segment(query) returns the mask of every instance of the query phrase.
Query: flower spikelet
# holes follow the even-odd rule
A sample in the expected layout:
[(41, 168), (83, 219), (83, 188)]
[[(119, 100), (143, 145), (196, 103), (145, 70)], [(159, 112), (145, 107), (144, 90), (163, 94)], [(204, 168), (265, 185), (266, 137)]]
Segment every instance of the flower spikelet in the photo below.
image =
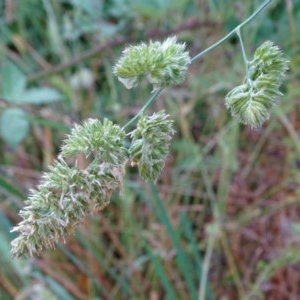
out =
[[(121, 188), (123, 177), (125, 173), (125, 165), (128, 159), (127, 151), (123, 146), (125, 134), (119, 127), (106, 120), (102, 123), (94, 120), (89, 120), (81, 126), (77, 125), (68, 137), (63, 148), (63, 154), (67, 157), (80, 153), (92, 158), (91, 163), (84, 169), (69, 166), (64, 160), (62, 154), (43, 176), (41, 181), (37, 188), (31, 191), (29, 196), (25, 203), (26, 205), (19, 213), (23, 220), (12, 230), (21, 233), (18, 237), (12, 241), (12, 255), (17, 257), (28, 256), (40, 253), (43, 248), (54, 247), (56, 242), (66, 234), (72, 233), (76, 225), (81, 222), (88, 216), (103, 208), (109, 203), (112, 193)], [(86, 143), (81, 143), (80, 136)]]
[(190, 58), (188, 53), (185, 49), (185, 43), (177, 43), (177, 39), (175, 36), (167, 38), (164, 42), (150, 41), (149, 44), (142, 43), (135, 46), (130, 46), (125, 49), (113, 70), (113, 72), (124, 85), (129, 89), (137, 86), (145, 76), (155, 89), (168, 86), (173, 84), (176, 85), (182, 83), (185, 78), (188, 67), (190, 63)]
[(277, 81), (277, 84), (280, 86), (285, 76), (287, 69), (288, 71), (288, 66), (289, 62), (285, 58), (283, 53), (278, 46), (274, 45), (271, 41), (267, 41), (261, 45), (255, 52), (253, 60), (249, 64), (249, 76), (251, 80), (255, 80), (263, 75), (268, 75), (272, 77), (272, 80)]
[(240, 122), (253, 127), (260, 127), (269, 117), (269, 111), (277, 101), (282, 94), (279, 89), (284, 79), (286, 72), (288, 69), (288, 62), (285, 58), (281, 50), (271, 42), (267, 41), (258, 48), (255, 52), (253, 60), (248, 63), (248, 73), (243, 84), (235, 88), (228, 93), (225, 98), (225, 102), (226, 106), (230, 111), (233, 117), (236, 117)]
[(166, 112), (162, 111), (161, 112), (155, 113), (151, 116), (143, 116), (139, 121), (136, 129), (132, 132), (130, 134), (132, 138), (132, 144), (129, 150), (130, 154), (130, 158), (133, 164), (137, 164), (141, 175), (145, 179), (156, 180), (164, 165), (165, 159), (169, 151), (170, 141), (175, 131), (173, 129), (173, 121), (167, 118), (170, 116), (164, 113)]
[(94, 119), (88, 119), (81, 125), (75, 125), (70, 134), (64, 142), (61, 152), (61, 157), (70, 157), (81, 153), (88, 157), (92, 155), (97, 157), (101, 161), (114, 164), (119, 164), (126, 160), (127, 160), (127, 150), (124, 146), (124, 141), (126, 134), (119, 126), (104, 118), (103, 124), (100, 120)]

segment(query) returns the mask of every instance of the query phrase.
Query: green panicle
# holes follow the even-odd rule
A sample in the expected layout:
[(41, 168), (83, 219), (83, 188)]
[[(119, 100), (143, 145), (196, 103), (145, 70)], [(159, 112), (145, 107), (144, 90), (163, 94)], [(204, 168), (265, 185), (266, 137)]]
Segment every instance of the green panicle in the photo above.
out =
[(170, 141), (174, 133), (173, 126), (173, 121), (168, 119), (169, 115), (165, 114), (162, 110), (161, 112), (155, 113), (151, 116), (143, 116), (139, 121), (135, 130), (130, 133), (132, 140), (132, 144), (129, 150), (131, 160), (133, 164), (137, 164), (141, 175), (145, 179), (156, 180), (162, 169), (169, 150)]
[(185, 43), (177, 43), (176, 37), (170, 37), (163, 42), (151, 41), (148, 45), (144, 43), (134, 46), (127, 47), (123, 52), (121, 57), (116, 64), (113, 70), (113, 72), (124, 85), (126, 88), (131, 89), (132, 87), (136, 87), (143, 78), (147, 78), (149, 82), (153, 85), (154, 90), (159, 88), (168, 86), (173, 84), (176, 85), (181, 84), (185, 78), (188, 67), (190, 63), (190, 58), (188, 53), (185, 49)]
[(232, 116), (237, 118), (242, 123), (250, 126), (251, 127), (260, 127), (269, 117), (269, 112), (278, 99), (282, 94), (279, 89), (282, 83), (288, 68), (288, 62), (284, 57), (280, 49), (271, 42), (267, 41), (258, 48), (255, 52), (253, 60), (248, 63), (248, 73), (243, 84), (235, 88), (228, 93), (225, 98), (225, 105), (230, 111)]
[[(45, 248), (53, 248), (60, 238), (73, 232), (74, 227), (88, 216), (105, 207), (109, 202), (113, 191), (120, 189), (125, 171), (125, 165), (128, 159), (127, 151), (124, 147), (125, 132), (118, 126), (107, 120), (102, 123), (97, 120), (90, 119), (81, 126), (77, 125), (65, 141), (61, 155), (43, 176), (41, 181), (37, 188), (31, 191), (24, 208), (20, 212), (20, 216), (23, 220), (12, 230), (21, 233), (18, 237), (12, 241), (12, 255), (18, 257), (37, 255)], [(93, 159), (86, 169), (80, 169), (76, 167), (71, 167), (64, 161), (63, 156), (68, 157), (78, 153), (82, 153)]]
[(104, 118), (103, 124), (100, 120), (92, 119), (88, 119), (81, 125), (75, 125), (70, 134), (64, 142), (61, 152), (61, 157), (69, 157), (81, 153), (88, 157), (92, 155), (97, 157), (99, 160), (115, 164), (121, 164), (127, 160), (127, 150), (124, 146), (124, 141), (126, 134), (119, 126)]

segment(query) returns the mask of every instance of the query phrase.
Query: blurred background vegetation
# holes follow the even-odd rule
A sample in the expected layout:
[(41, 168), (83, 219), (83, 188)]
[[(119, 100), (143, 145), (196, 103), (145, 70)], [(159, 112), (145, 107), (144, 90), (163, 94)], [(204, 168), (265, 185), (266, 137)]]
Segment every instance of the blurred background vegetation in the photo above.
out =
[(147, 112), (165, 109), (176, 121), (176, 136), (172, 143), (172, 148), (161, 177), (155, 185), (141, 180), (134, 168), (130, 168), (122, 191), (104, 211), (90, 218), (54, 250), (47, 250), (38, 257), (15, 261), (10, 255), (10, 242), (15, 236), (9, 230), (19, 221), (18, 212), (23, 206), (29, 189), (37, 184), (42, 173), (57, 155), (62, 141), (74, 123), (89, 117), (102, 118), (106, 117), (121, 125), (136, 114), (152, 90), (148, 85), (128, 91), (112, 75), (112, 66), (126, 45), (143, 41), (162, 39), (173, 34), (186, 43), (192, 57), (240, 24), (262, 1), (212, 0), (58, 0), (0, 0), (0, 148), (0, 299), (197, 299), (204, 257), (215, 220), (212, 206), (217, 205), (220, 213), (218, 220), (219, 228), (210, 263), (206, 299), (300, 299), (300, 158), (300, 54), (300, 0), (273, 0), (270, 6), (243, 30), (247, 53), (250, 58), (255, 50), (265, 40), (272, 40), (282, 48), (291, 62), (290, 71), (283, 87), (284, 96), (263, 128), (251, 130), (231, 119), (224, 106), (224, 97), (230, 89), (241, 83), (245, 71), (237, 38), (233, 38), (192, 65), (187, 79), (183, 85), (166, 89)]

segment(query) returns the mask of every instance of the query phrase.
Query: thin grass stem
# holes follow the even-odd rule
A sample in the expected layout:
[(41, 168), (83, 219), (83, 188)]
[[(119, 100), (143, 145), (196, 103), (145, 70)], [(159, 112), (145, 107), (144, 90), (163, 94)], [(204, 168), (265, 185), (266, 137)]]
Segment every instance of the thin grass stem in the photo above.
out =
[(247, 24), (261, 12), (272, 0), (266, 0), (254, 11), (252, 15), (248, 17), (248, 18), (236, 27), (230, 32), (225, 36), (207, 48), (203, 51), (198, 54), (191, 59), (191, 63), (192, 62), (201, 57), (215, 48), (225, 41)]
[(246, 72), (247, 79), (249, 76), (249, 63), (246, 53), (245, 49), (244, 44), (241, 33), (241, 28), (239, 27), (236, 32), (237, 36), (238, 36), (241, 47), (241, 49), (242, 53), (245, 66)]
[(216, 240), (216, 236), (217, 235), (213, 234), (208, 237), (208, 243), (206, 253), (204, 258), (202, 272), (201, 276), (201, 280), (199, 292), (199, 300), (205, 300), (206, 291), (207, 285), (208, 274), (210, 266), (211, 258), (213, 253), (214, 245)]
[(123, 130), (135, 122), (143, 113), (154, 101), (163, 89), (161, 88), (155, 91), (147, 101), (145, 104), (137, 114), (129, 121), (123, 126)]

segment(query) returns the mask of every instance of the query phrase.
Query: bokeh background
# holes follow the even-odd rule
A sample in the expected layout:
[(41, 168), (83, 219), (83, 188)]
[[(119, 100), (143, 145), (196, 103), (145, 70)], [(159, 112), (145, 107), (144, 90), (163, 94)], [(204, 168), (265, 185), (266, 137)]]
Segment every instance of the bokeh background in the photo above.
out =
[[(122, 191), (114, 196), (110, 205), (103, 212), (90, 217), (54, 249), (46, 250), (38, 257), (17, 260), (10, 257), (10, 242), (16, 236), (9, 231), (19, 221), (18, 212), (23, 206), (29, 189), (37, 184), (42, 173), (58, 154), (61, 143), (73, 124), (90, 117), (102, 119), (106, 117), (121, 125), (136, 114), (151, 93), (151, 87), (145, 83), (139, 88), (127, 91), (112, 74), (112, 68), (124, 47), (141, 41), (160, 40), (174, 34), (185, 43), (192, 57), (223, 36), (249, 16), (262, 1), (210, 0), (21, 0), (0, 0), (0, 150), (0, 299), (151, 299), (198, 299), (201, 275), (207, 264), (204, 260), (207, 248), (214, 240), (207, 278), (206, 299), (300, 299), (300, 106), (300, 0), (275, 0), (242, 31), (247, 53), (250, 59), (256, 48), (266, 40), (271, 40), (281, 47), (290, 61), (290, 70), (282, 89), (284, 95), (272, 111), (270, 120), (261, 128), (253, 130), (239, 124), (231, 118), (224, 105), (224, 97), (229, 90), (241, 83), (245, 72), (238, 39), (233, 37), (219, 47), (191, 65), (184, 85), (167, 88), (146, 113), (165, 109), (175, 121), (176, 135), (172, 142), (171, 150), (160, 178), (155, 184), (142, 181), (135, 168), (129, 167)], [(219, 210), (218, 221), (213, 213), (215, 205)]]

